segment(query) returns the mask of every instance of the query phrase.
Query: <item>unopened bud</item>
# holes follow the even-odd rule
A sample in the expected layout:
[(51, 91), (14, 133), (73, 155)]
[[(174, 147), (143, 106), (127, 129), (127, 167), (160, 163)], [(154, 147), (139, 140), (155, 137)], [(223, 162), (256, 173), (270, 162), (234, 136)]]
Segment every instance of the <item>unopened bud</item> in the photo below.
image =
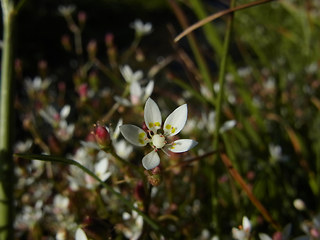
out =
[(82, 101), (85, 101), (87, 99), (88, 95), (88, 85), (84, 83), (85, 84), (81, 84), (78, 88), (78, 93), (80, 97), (81, 102)]
[(149, 170), (145, 170), (145, 172), (144, 172), (147, 177), (149, 183), (154, 186), (158, 186), (161, 182), (161, 180), (160, 167), (157, 167), (153, 169), (148, 171)]
[(67, 51), (71, 51), (72, 49), (70, 39), (71, 38), (67, 35), (63, 35), (61, 39), (61, 43), (65, 50)]
[(94, 90), (97, 91), (99, 87), (99, 80), (98, 76), (96, 72), (91, 72), (93, 73), (90, 73), (89, 77), (88, 81), (89, 80), (90, 87)]
[(91, 59), (95, 58), (97, 50), (97, 42), (95, 40), (91, 40), (88, 44), (87, 46), (87, 50), (89, 58)]
[(108, 131), (105, 126), (96, 125), (94, 130), (94, 134), (96, 141), (100, 147), (104, 149), (108, 149), (110, 146), (111, 141), (109, 132)]
[(107, 47), (112, 47), (113, 46), (114, 36), (112, 33), (107, 33), (105, 36), (105, 43)]
[(87, 17), (87, 16), (86, 12), (82, 11), (81, 10), (78, 14), (78, 21), (80, 25), (81, 26), (85, 25)]

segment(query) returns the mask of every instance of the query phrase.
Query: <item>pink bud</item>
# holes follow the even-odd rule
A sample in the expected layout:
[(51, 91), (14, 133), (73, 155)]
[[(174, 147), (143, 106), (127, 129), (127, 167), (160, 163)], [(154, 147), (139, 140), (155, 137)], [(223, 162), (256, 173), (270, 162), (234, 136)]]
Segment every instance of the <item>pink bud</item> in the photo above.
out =
[(87, 17), (87, 16), (86, 12), (82, 11), (81, 10), (78, 14), (78, 20), (80, 25), (84, 25), (86, 21)]
[(81, 84), (78, 88), (78, 94), (79, 94), (81, 99), (86, 99), (88, 95), (88, 85), (84, 83), (85, 84)]
[(69, 51), (73, 48), (71, 46), (70, 37), (67, 35), (63, 35), (61, 39), (61, 43), (62, 45), (65, 49), (65, 50)]
[(97, 42), (95, 40), (91, 40), (88, 44), (87, 46), (87, 50), (89, 57), (90, 58), (94, 58), (96, 56), (97, 48)]
[(111, 33), (107, 33), (105, 36), (105, 42), (106, 46), (110, 47), (111, 46), (113, 45), (114, 35)]
[(96, 125), (94, 130), (94, 134), (96, 141), (99, 145), (99, 146), (103, 148), (107, 148), (109, 147), (111, 142), (110, 137), (110, 135), (108, 131), (105, 127), (98, 125)]

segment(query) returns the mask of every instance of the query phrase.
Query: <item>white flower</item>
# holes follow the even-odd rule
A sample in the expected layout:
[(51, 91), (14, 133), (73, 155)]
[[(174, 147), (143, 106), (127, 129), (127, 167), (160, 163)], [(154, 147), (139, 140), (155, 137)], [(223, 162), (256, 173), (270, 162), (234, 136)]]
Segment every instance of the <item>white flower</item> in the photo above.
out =
[(116, 142), (115, 141), (114, 146), (115, 150), (118, 156), (124, 159), (127, 159), (133, 150), (133, 148), (132, 146), (127, 144), (127, 142), (123, 140), (120, 140)]
[(75, 11), (76, 7), (73, 5), (69, 5), (65, 6), (61, 5), (59, 7), (58, 5), (58, 10), (61, 15), (66, 16), (70, 15)]
[(39, 113), (44, 119), (46, 121), (54, 127), (56, 127), (59, 125), (60, 121), (67, 120), (65, 119), (69, 116), (71, 108), (70, 105), (66, 105), (61, 109), (60, 113), (53, 107), (52, 106), (48, 106), (45, 110), (41, 109), (39, 112)]
[(140, 83), (136, 81), (131, 83), (130, 88), (130, 99), (132, 104), (134, 105), (138, 105), (145, 102), (150, 96), (152, 94), (154, 86), (154, 81), (152, 80), (146, 85), (147, 86), (143, 88)]
[(74, 131), (75, 125), (73, 124), (68, 124), (66, 120), (70, 113), (71, 108), (70, 105), (66, 105), (61, 109), (60, 113), (53, 107), (52, 106), (48, 106), (45, 110), (41, 109), (39, 113), (44, 119), (46, 121), (54, 128), (55, 128), (55, 134), (59, 140), (65, 141), (69, 140), (72, 136)]
[(245, 240), (249, 239), (251, 230), (251, 224), (249, 219), (245, 216), (244, 216), (242, 220), (242, 226), (239, 226), (239, 228), (232, 228), (232, 234), (234, 239), (241, 240)]
[[(131, 215), (127, 212), (122, 213), (122, 217), (125, 222), (126, 227), (122, 230), (125, 237), (131, 240), (138, 240), (142, 232), (143, 226), (143, 220), (142, 216), (137, 213), (136, 211), (132, 211)], [(137, 204), (133, 204), (135, 205), (136, 208), (137, 206)]]
[[(216, 115), (215, 111), (210, 111), (208, 115), (207, 115), (203, 113), (201, 121), (199, 123), (201, 127), (206, 127), (208, 132), (212, 134), (215, 132), (216, 126), (215, 119)], [(220, 135), (221, 134), (233, 128), (237, 124), (236, 120), (228, 120), (222, 124), (219, 130)]]
[(146, 132), (140, 128), (136, 126), (128, 124), (123, 125), (119, 128), (122, 134), (131, 144), (138, 146), (145, 146), (149, 143), (154, 150), (149, 153), (142, 159), (142, 163), (144, 167), (148, 170), (152, 169), (158, 166), (160, 162), (159, 154), (156, 152), (160, 149), (165, 152), (168, 150), (175, 153), (179, 153), (187, 151), (196, 145), (198, 143), (196, 141), (189, 139), (180, 139), (170, 143), (167, 142), (168, 138), (177, 134), (181, 131), (185, 124), (187, 119), (187, 104), (182, 105), (173, 111), (166, 119), (163, 125), (163, 129), (161, 130), (162, 121), (161, 117), (161, 113), (156, 103), (150, 98), (146, 102), (144, 112), (144, 118), (148, 131)]
[(144, 24), (140, 19), (136, 19), (133, 23), (130, 24), (130, 27), (134, 29), (137, 35), (140, 36), (146, 35), (152, 32), (152, 24), (148, 22)]
[(27, 139), (25, 142), (21, 141), (17, 142), (14, 147), (14, 151), (18, 153), (23, 153), (28, 151), (31, 147), (33, 143), (34, 142), (30, 139)]
[(140, 70), (133, 72), (131, 68), (127, 65), (120, 67), (120, 71), (123, 77), (127, 83), (131, 83), (137, 81), (142, 80), (143, 76), (143, 72)]
[(43, 91), (47, 89), (51, 83), (51, 80), (47, 79), (42, 79), (39, 77), (35, 77), (33, 80), (29, 78), (26, 79), (25, 82), (26, 89), (29, 95), (31, 95), (40, 91)]
[(122, 67), (121, 66), (120, 71), (123, 77), (129, 85), (130, 87), (130, 102), (128, 99), (117, 96), (115, 96), (115, 100), (119, 103), (125, 106), (130, 106), (142, 104), (149, 98), (153, 91), (154, 85), (154, 81), (150, 80), (147, 85), (143, 87), (144, 83), (140, 83), (143, 78), (143, 72), (140, 70), (133, 72), (131, 68), (127, 65), (126, 65)]

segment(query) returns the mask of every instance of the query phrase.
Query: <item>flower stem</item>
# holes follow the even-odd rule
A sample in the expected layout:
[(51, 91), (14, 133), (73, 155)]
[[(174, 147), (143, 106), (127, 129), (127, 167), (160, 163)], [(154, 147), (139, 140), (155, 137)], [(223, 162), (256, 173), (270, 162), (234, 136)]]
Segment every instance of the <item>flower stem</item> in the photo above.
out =
[(1, 0), (1, 4), (3, 17), (3, 41), (2, 56), (1, 79), (1, 103), (0, 110), (1, 108), (0, 117), (0, 214), (0, 240), (13, 239), (13, 229), (12, 225), (13, 221), (13, 180), (14, 176), (13, 171), (12, 145), (13, 115), (13, 100), (14, 92), (13, 69), (13, 41), (14, 43), (13, 34), (15, 13), (13, 1), (7, 0)]
[[(233, 22), (233, 15), (231, 14), (227, 21), (226, 31), (223, 46), (221, 64), (220, 62), (219, 79), (218, 77), (219, 83), (219, 91), (215, 102), (216, 112), (215, 124), (216, 124), (215, 132), (215, 136), (213, 144), (214, 150), (218, 150), (219, 146), (219, 131), (221, 124), (221, 120), (223, 100), (224, 90), (225, 76), (227, 65), (227, 61), (231, 35)], [(218, 189), (217, 169), (214, 165), (216, 165), (214, 160), (213, 166), (212, 166), (214, 170), (215, 174), (212, 174), (210, 179), (212, 192), (212, 196), (211, 197), (213, 213), (212, 218), (212, 225), (220, 232), (219, 221), (219, 217), (218, 194)], [(232, 0), (230, 4), (230, 8), (233, 8), (235, 5), (235, 0)], [(219, 157), (219, 155), (215, 155), (215, 160)]]

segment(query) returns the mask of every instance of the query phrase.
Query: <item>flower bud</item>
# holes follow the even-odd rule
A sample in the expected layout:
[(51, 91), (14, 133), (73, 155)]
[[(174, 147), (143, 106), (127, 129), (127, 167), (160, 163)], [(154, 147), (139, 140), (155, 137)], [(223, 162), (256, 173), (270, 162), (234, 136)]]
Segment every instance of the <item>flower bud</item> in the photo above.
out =
[(65, 50), (67, 51), (71, 51), (72, 49), (70, 39), (71, 38), (67, 35), (63, 35), (61, 39), (61, 43)]
[(81, 102), (82, 101), (86, 101), (88, 96), (88, 85), (85, 83), (84, 83), (78, 86), (78, 93), (80, 97)]
[(145, 170), (145, 172), (144, 172), (147, 177), (149, 183), (154, 186), (158, 186), (161, 182), (161, 176), (160, 167), (155, 167), (154, 169), (147, 171), (149, 170)]
[(97, 47), (97, 42), (94, 40), (92, 40), (88, 43), (87, 48), (88, 55), (90, 59), (94, 59), (96, 57)]
[(114, 35), (111, 33), (107, 33), (105, 36), (105, 43), (107, 47), (113, 47)]
[(78, 21), (80, 25), (81, 26), (85, 25), (87, 17), (87, 16), (86, 12), (82, 11), (81, 10), (78, 14)]
[(108, 131), (105, 127), (98, 125), (96, 125), (93, 133), (95, 137), (96, 141), (101, 148), (104, 149), (108, 149), (110, 146), (111, 142), (110, 135)]

